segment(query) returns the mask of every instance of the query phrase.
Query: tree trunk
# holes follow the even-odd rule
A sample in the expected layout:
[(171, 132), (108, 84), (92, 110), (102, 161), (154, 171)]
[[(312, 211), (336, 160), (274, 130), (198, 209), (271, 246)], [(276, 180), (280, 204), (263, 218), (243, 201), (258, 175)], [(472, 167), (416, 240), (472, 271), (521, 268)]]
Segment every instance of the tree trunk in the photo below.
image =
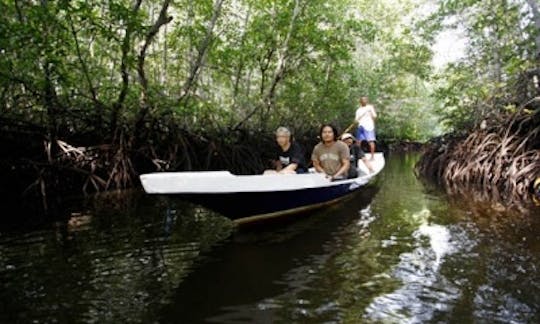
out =
[(289, 58), (289, 43), (292, 35), (294, 31), (295, 27), (296, 20), (300, 11), (300, 0), (295, 0), (295, 5), (292, 16), (290, 22), (288, 31), (280, 52), (278, 52), (278, 64), (276, 68), (272, 82), (268, 91), (263, 101), (267, 106), (268, 110), (273, 104), (276, 88), (279, 82), (283, 77), (286, 71)]
[(20, 5), (18, 0), (16, 0), (14, 1), (16, 12), (17, 12), (17, 16), (20, 22), (23, 23), (25, 22), (25, 20), (22, 14), (22, 9), (21, 11)]
[(198, 48), (197, 52), (197, 56), (191, 67), (188, 77), (183, 86), (181, 94), (178, 102), (183, 102), (189, 95), (193, 90), (196, 84), (209, 47), (212, 41), (213, 35), (213, 31), (215, 27), (217, 20), (221, 14), (221, 10), (224, 0), (217, 0), (214, 4), (212, 17), (210, 22), (206, 30), (206, 34), (204, 38), (201, 42)]
[[(237, 98), (239, 91), (239, 86), (242, 73), (245, 65), (244, 60), (239, 60), (236, 71), (235, 76), (233, 95), (234, 104), (236, 105), (237, 103)], [(248, 10), (244, 19), (244, 29), (241, 38), (239, 46), (242, 49), (245, 42), (245, 41), (251, 10), (251, 6), (248, 5)]]
[(139, 133), (139, 131), (150, 108), (148, 97), (148, 81), (145, 72), (145, 61), (148, 48), (152, 43), (160, 28), (164, 25), (168, 23), (174, 19), (170, 16), (167, 16), (167, 11), (171, 0), (165, 0), (160, 11), (158, 18), (147, 33), (144, 43), (139, 52), (138, 59), (137, 70), (141, 87), (140, 109), (135, 123), (134, 132), (134, 136)]
[[(270, 48), (268, 52), (266, 65), (261, 65), (261, 95), (263, 95), (260, 104), (257, 104), (248, 115), (238, 123), (233, 129), (237, 130), (248, 120), (260, 110), (261, 120), (261, 124), (265, 123), (265, 117), (274, 103), (275, 92), (278, 84), (283, 78), (286, 71), (289, 58), (289, 43), (295, 28), (296, 21), (301, 9), (300, 4), (300, 0), (295, 0), (295, 4), (289, 25), (289, 28), (285, 40), (278, 51), (278, 63), (274, 72), (272, 80), (267, 92), (264, 95), (265, 85), (265, 74), (269, 64), (270, 58), (273, 54), (275, 50), (274, 48)], [(264, 108), (266, 108), (266, 112), (265, 114)]]
[(72, 35), (74, 39), (77, 57), (81, 66), (81, 69), (88, 86), (94, 106), (96, 110), (95, 114), (96, 120), (96, 127), (100, 132), (103, 128), (103, 114), (104, 106), (102, 102), (97, 99), (97, 93), (95, 88), (86, 63), (83, 59), (78, 38), (71, 15), (68, 11), (67, 17)]
[(168, 30), (167, 25), (164, 26), (163, 39), (163, 62), (162, 71), (160, 76), (160, 80), (161, 84), (166, 84), (168, 77), (167, 78), (168, 68), (168, 47), (167, 38)]
[(260, 60), (259, 65), (261, 77), (260, 88), (260, 90), (259, 90), (261, 98), (265, 95), (264, 94), (266, 87), (266, 80), (267, 76), (266, 72), (267, 72), (269, 67), (272, 60), (272, 58), (277, 49), (272, 45), (274, 44), (269, 44), (273, 47), (269, 47), (265, 56)]
[[(121, 65), (120, 70), (122, 77), (122, 83), (120, 92), (117, 100), (113, 105), (111, 115), (111, 130), (113, 137), (117, 137), (116, 136), (118, 125), (118, 116), (126, 98), (129, 85), (128, 58), (131, 47), (131, 38), (133, 31), (133, 25), (130, 19), (128, 19), (126, 28), (124, 38), (122, 42), (121, 53), (122, 53), (121, 60)], [(142, 3), (142, 0), (135, 0), (135, 2), (130, 13), (132, 16), (137, 15), (138, 12)]]
[[(59, 122), (60, 118), (58, 108), (58, 102), (55, 88), (53, 82), (53, 72), (51, 60), (49, 57), (50, 54), (47, 49), (44, 54), (43, 62), (42, 64), (44, 80), (42, 92), (43, 107), (45, 107), (47, 115), (47, 134), (49, 143), (53, 143), (57, 137), (59, 129)], [(46, 48), (50, 46), (49, 41), (50, 31), (50, 27), (44, 23), (43, 28), (45, 47)], [(47, 0), (41, 0), (41, 7), (47, 14), (49, 9)], [(53, 160), (50, 153), (49, 155), (49, 161)]]
[(48, 139), (51, 144), (56, 140), (58, 132), (59, 116), (57, 106), (56, 93), (52, 81), (52, 73), (50, 65), (48, 58), (44, 63), (43, 69), (45, 81), (43, 91), (44, 94), (43, 99), (43, 104), (46, 109), (47, 113), (47, 119)]
[(535, 40), (536, 52), (535, 54), (537, 61), (540, 61), (540, 11), (539, 7), (538, 0), (527, 0), (527, 2), (530, 6), (533, 17), (532, 16), (536, 29), (536, 35)]

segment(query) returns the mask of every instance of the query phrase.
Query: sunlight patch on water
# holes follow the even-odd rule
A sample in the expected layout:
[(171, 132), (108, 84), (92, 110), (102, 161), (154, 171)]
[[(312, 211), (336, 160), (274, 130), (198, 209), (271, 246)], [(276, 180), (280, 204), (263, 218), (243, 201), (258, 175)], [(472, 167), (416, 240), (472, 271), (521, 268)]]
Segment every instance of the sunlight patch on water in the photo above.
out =
[[(399, 262), (390, 275), (402, 282), (401, 287), (390, 293), (375, 298), (365, 311), (365, 317), (371, 320), (395, 323), (417, 323), (431, 320), (437, 313), (446, 312), (451, 308), (451, 303), (460, 297), (461, 293), (458, 287), (442, 275), (439, 271), (445, 256), (455, 253), (458, 249), (451, 239), (452, 235), (447, 227), (441, 225), (427, 223), (431, 215), (430, 210), (424, 209), (412, 215), (412, 219), (420, 223), (419, 228), (411, 235), (415, 240), (413, 244), (415, 248), (409, 252), (402, 253), (399, 257)], [(381, 241), (381, 245), (392, 245), (399, 240), (392, 238)]]
[(430, 210), (426, 208), (424, 208), (420, 211), (412, 214), (410, 218), (415, 222), (419, 223), (421, 225), (427, 223), (429, 219), (432, 215)]
[(424, 223), (419, 228), (413, 235), (416, 239), (420, 240), (422, 236), (429, 238), (429, 244), (431, 249), (435, 254), (435, 258), (433, 266), (434, 267), (433, 271), (438, 271), (442, 259), (445, 255), (453, 253), (455, 250), (454, 246), (450, 242), (450, 234), (449, 229), (441, 225), (433, 224), (432, 225)]
[(368, 205), (366, 208), (359, 210), (360, 218), (357, 223), (358, 227), (360, 228), (358, 233), (359, 233), (361, 237), (365, 237), (369, 236), (370, 232), (369, 231), (369, 227), (372, 222), (376, 220), (376, 215), (372, 212), (371, 205)]

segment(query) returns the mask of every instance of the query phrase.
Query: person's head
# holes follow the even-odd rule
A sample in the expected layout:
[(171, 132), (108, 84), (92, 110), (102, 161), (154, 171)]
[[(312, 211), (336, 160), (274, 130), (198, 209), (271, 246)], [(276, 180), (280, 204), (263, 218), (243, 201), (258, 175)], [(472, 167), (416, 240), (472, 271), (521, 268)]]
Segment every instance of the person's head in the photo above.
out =
[(360, 99), (360, 104), (363, 106), (367, 105), (369, 102), (369, 100), (367, 96), (362, 96)]
[(323, 124), (320, 129), (320, 130), (319, 134), (322, 142), (325, 143), (333, 142), (337, 140), (338, 134), (336, 127), (330, 124)]
[(349, 146), (349, 147), (354, 143), (355, 139), (353, 135), (349, 133), (346, 133), (341, 136), (341, 140)]
[(276, 142), (277, 142), (279, 146), (283, 147), (290, 143), (291, 139), (291, 133), (289, 129), (285, 127), (281, 126), (276, 130), (275, 134), (276, 138)]

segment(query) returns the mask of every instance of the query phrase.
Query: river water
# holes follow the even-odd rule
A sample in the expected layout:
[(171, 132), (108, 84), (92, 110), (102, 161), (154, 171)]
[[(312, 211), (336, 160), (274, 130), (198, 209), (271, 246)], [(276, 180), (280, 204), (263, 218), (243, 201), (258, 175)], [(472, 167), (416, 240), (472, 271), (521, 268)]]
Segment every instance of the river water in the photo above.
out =
[(292, 323), (424, 323), (429, 322), (540, 323), (540, 216), (505, 212), (495, 206), (463, 198), (456, 200), (418, 181), (412, 171), (417, 155), (391, 155), (377, 181), (350, 200), (296, 220), (249, 229), (236, 229), (229, 220), (201, 207), (169, 198), (147, 196), (137, 191), (110, 193), (89, 199), (79, 200), (60, 211), (56, 221), (47, 221), (31, 226), (3, 226), (0, 232), (0, 322), (46, 323), (117, 323), (121, 322), (164, 323)]

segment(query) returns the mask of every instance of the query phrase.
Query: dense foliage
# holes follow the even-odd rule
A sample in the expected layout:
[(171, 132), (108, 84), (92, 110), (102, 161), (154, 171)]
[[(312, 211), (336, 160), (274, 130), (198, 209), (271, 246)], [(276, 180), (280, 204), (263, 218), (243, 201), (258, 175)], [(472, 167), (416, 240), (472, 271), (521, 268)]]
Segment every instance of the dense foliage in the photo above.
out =
[(540, 61), (540, 17), (538, 1), (532, 0), (469, 0), (465, 1), (449, 0), (441, 0), (439, 10), (434, 13), (427, 25), (436, 29), (443, 27), (458, 29), (467, 41), (466, 52), (462, 59), (449, 65), (439, 76), (439, 86), (434, 94), (439, 106), (438, 114), (442, 117), (446, 126), (458, 131), (472, 128), (486, 122), (491, 123), (502, 124), (507, 114), (516, 112), (521, 106), (528, 104), (528, 108), (534, 108), (529, 101), (539, 94)]
[[(414, 8), (414, 1), (375, 1), (359, 0), (229, 1), (219, 0), (146, 2), (141, 0), (83, 1), (43, 1), (37, 2), (5, 1), (2, 6), (0, 71), (1, 117), (44, 126), (52, 139), (89, 132), (106, 142), (123, 131), (141, 134), (144, 128), (164, 127), (161, 121), (172, 119), (184, 129), (194, 130), (251, 128), (266, 131), (281, 123), (304, 131), (324, 121), (334, 121), (345, 126), (351, 121), (358, 97), (363, 94), (369, 95), (382, 111), (391, 107), (381, 120), (383, 133), (390, 137), (420, 137), (423, 127), (403, 120), (397, 100), (413, 98), (415, 114), (422, 114), (423, 109), (415, 103), (424, 92), (424, 82), (429, 76), (430, 50), (426, 43), (413, 35), (407, 21)], [(398, 123), (407, 127), (393, 127)]]

